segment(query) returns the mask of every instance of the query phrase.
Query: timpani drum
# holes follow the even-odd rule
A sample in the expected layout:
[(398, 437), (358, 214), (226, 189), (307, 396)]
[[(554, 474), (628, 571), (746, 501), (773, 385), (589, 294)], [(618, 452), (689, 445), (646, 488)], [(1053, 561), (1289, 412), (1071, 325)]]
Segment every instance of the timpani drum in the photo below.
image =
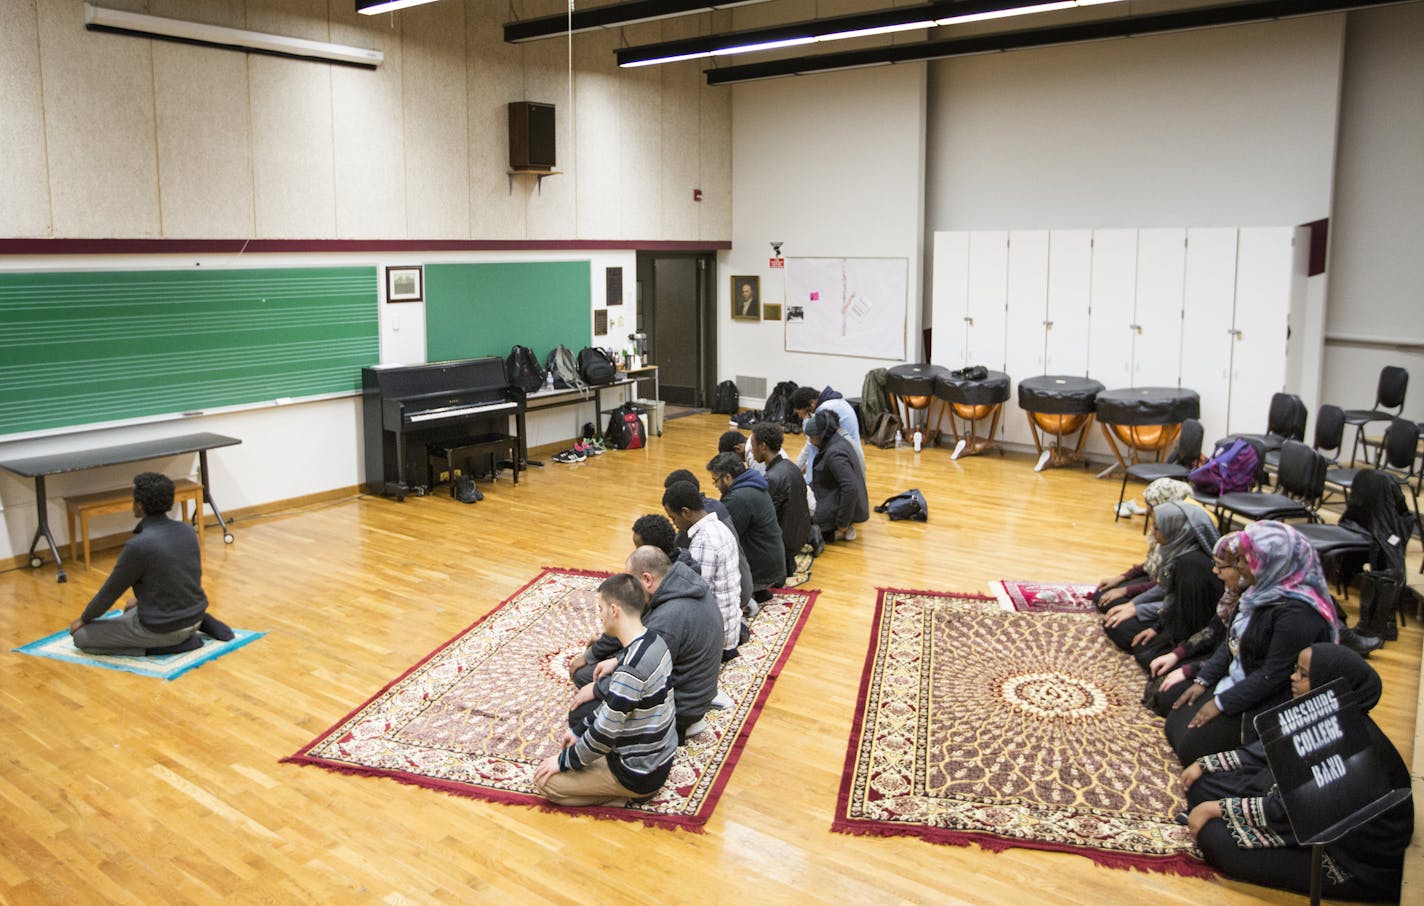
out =
[(911, 419), (915, 412), (920, 412), (924, 415), (922, 429), (925, 435), (924, 442), (933, 444), (938, 434), (937, 425), (931, 417), (930, 409), (934, 398), (935, 377), (948, 371), (942, 366), (921, 363), (898, 365), (887, 370), (886, 388), (901, 420), (903, 438), (909, 441), (915, 429)]
[[(1019, 406), (1026, 412), (1039, 457), (1034, 471), (1085, 461), (1081, 451), (1094, 419), (1096, 396), (1105, 389), (1101, 382), (1083, 377), (1063, 375), (1043, 375), (1020, 381), (1017, 391)], [(1041, 434), (1050, 435), (1054, 439), (1045, 446)], [(1065, 441), (1065, 437), (1073, 444), (1071, 449)]]
[[(1007, 373), (989, 370), (985, 378), (974, 380), (958, 377), (946, 371), (936, 377), (934, 388), (935, 398), (944, 404), (939, 413), (940, 420), (947, 415), (956, 444), (952, 459), (957, 459), (962, 455), (975, 455), (999, 446), (995, 440), (1003, 404), (1010, 396), (1010, 379)], [(979, 422), (989, 419), (988, 431), (982, 436), (978, 433)]]
[(1200, 400), (1197, 392), (1184, 388), (1156, 387), (1118, 389), (1100, 392), (1095, 399), (1095, 415), (1118, 463), (1102, 473), (1100, 477), (1110, 474), (1118, 466), (1126, 468), (1129, 464), (1118, 444), (1127, 450), (1133, 463), (1141, 461), (1141, 454), (1151, 454), (1153, 461), (1159, 461), (1177, 440), (1183, 419), (1200, 417)]

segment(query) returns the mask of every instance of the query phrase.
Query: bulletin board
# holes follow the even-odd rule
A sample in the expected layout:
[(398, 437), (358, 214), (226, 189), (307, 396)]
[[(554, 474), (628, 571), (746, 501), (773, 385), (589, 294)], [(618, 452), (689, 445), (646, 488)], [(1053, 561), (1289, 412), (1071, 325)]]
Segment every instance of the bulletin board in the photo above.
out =
[(785, 347), (788, 351), (905, 361), (908, 295), (908, 260), (904, 258), (786, 258)]

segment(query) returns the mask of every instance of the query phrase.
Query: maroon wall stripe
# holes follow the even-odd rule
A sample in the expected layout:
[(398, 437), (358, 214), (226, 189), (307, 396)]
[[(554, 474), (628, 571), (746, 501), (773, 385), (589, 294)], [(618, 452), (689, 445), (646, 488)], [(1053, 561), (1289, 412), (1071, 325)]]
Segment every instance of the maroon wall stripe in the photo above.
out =
[(1325, 218), (1302, 225), (1310, 230), (1308, 263), (1307, 276), (1314, 276), (1325, 273), (1328, 243), (1328, 233), (1329, 219)]
[(0, 238), (0, 255), (99, 255), (267, 253), (414, 253), (455, 251), (585, 251), (614, 250), (703, 252), (732, 249), (731, 240), (688, 241), (652, 240), (335, 240), (309, 239), (190, 239)]

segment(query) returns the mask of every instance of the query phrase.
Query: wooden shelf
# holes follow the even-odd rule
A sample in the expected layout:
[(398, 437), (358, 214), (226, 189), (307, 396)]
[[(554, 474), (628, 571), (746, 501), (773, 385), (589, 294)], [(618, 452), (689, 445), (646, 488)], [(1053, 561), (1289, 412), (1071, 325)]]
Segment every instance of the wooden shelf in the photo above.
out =
[(542, 182), (544, 178), (556, 175), (562, 175), (560, 171), (549, 169), (521, 168), (517, 169), (512, 168), (507, 171), (509, 186), (509, 191), (512, 195), (514, 177), (519, 176), (536, 176), (536, 192), (542, 195)]

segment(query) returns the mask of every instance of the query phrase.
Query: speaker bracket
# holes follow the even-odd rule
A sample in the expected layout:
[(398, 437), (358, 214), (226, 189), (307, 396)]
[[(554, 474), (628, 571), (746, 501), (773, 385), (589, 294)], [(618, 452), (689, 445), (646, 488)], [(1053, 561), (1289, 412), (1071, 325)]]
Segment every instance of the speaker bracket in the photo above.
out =
[(536, 179), (536, 194), (542, 195), (542, 183), (543, 179), (550, 176), (561, 175), (561, 171), (549, 169), (522, 168), (516, 169), (507, 170), (509, 187), (509, 194), (513, 194), (513, 186), (516, 176), (524, 177), (533, 175)]

